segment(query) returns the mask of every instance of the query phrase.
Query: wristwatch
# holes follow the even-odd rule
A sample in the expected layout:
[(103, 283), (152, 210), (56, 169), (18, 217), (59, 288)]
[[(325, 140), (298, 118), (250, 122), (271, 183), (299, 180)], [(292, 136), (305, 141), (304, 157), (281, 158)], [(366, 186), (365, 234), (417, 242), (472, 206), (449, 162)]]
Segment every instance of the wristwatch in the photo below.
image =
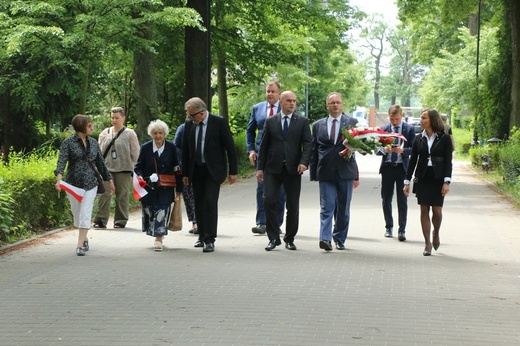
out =
[(444, 184), (446, 184), (450, 185), (451, 183), (451, 181), (445, 181)]

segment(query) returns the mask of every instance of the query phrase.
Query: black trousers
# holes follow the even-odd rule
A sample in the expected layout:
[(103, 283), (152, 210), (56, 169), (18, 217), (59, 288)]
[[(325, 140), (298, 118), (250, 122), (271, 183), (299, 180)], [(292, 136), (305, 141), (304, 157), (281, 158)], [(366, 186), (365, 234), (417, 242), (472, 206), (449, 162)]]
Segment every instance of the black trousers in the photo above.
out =
[(382, 180), (381, 189), (382, 205), (386, 228), (393, 228), (394, 226), (392, 211), (392, 203), (394, 191), (394, 185), (397, 192), (397, 198), (399, 231), (405, 231), (407, 222), (407, 197), (405, 196), (403, 191), (405, 174), (402, 163), (394, 165), (390, 164), (384, 164), (381, 171)]
[(197, 216), (197, 227), (199, 231), (199, 240), (200, 240), (206, 243), (214, 243), (217, 236), (218, 212), (218, 202), (220, 190), (220, 184), (216, 183), (211, 177), (206, 165), (199, 166), (195, 165), (192, 183), (195, 203), (195, 213)]
[(293, 242), (298, 230), (299, 224), (299, 206), (301, 187), (301, 175), (297, 174), (289, 174), (285, 166), (280, 174), (273, 174), (266, 172), (264, 175), (264, 205), (266, 221), (266, 230), (270, 240), (274, 240), (279, 239), (277, 211), (277, 206), (280, 187), (284, 185), (286, 196), (286, 207), (287, 211), (286, 222), (286, 230), (284, 238), (284, 242)]

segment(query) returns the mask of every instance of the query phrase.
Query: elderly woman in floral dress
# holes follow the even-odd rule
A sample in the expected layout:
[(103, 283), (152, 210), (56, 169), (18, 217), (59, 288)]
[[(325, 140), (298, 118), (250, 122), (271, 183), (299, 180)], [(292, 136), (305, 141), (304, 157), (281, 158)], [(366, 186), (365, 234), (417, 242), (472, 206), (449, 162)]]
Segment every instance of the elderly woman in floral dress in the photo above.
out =
[[(153, 120), (148, 127), (148, 134), (153, 138), (151, 141), (144, 143), (141, 147), (139, 155), (134, 171), (138, 179), (146, 180), (147, 184), (146, 189), (148, 193), (141, 199), (142, 209), (142, 231), (150, 236), (155, 237), (154, 248), (155, 251), (162, 251), (163, 247), (163, 238), (168, 234), (168, 224), (171, 212), (171, 207), (175, 193), (182, 194), (183, 188), (182, 179), (176, 149), (174, 143), (165, 139), (169, 132), (168, 126), (162, 120)], [(158, 174), (175, 174), (176, 182), (176, 193), (173, 187), (159, 187), (157, 181)]]

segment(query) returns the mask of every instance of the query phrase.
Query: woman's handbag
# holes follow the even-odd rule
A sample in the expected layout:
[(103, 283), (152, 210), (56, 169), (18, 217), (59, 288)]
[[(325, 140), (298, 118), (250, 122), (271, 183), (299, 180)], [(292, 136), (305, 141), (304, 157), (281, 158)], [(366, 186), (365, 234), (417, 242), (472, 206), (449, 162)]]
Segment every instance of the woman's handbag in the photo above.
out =
[(165, 174), (158, 174), (158, 179), (157, 186), (161, 187), (165, 187), (172, 188), (176, 187), (176, 180), (175, 175)]
[(176, 195), (174, 202), (172, 204), (172, 209), (171, 216), (169, 222), (168, 229), (171, 231), (178, 231), (182, 230), (182, 199), (180, 195)]
[(106, 190), (105, 189), (104, 182), (100, 174), (99, 174), (96, 169), (97, 181), (98, 179), (98, 185), (97, 194), (104, 194)]
[(174, 174), (159, 174), (157, 170), (157, 163), (155, 157), (154, 158), (155, 170), (156, 170), (158, 177), (157, 187), (163, 187), (172, 188), (176, 187), (176, 178)]

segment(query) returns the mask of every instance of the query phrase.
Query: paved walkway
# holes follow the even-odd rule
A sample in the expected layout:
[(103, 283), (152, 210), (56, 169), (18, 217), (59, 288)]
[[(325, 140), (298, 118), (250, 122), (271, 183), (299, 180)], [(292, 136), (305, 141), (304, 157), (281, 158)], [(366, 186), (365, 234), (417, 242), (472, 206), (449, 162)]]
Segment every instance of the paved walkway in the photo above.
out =
[(429, 257), (422, 257), (423, 243), (415, 198), (410, 198), (409, 222), (406, 242), (383, 238), (384, 226), (381, 208), (377, 157), (360, 157), (359, 161), (362, 184), (355, 192), (347, 250), (326, 253), (318, 248), (318, 186), (305, 176), (301, 200), (300, 231), (296, 239), (297, 251), (289, 251), (282, 247), (266, 253), (267, 237), (253, 234), (255, 180), (247, 179), (221, 190), (219, 234), (215, 253), (205, 253), (193, 247), (196, 237), (188, 233), (189, 225), (185, 223), (185, 231), (172, 233), (165, 240), (165, 250), (161, 253), (152, 252), (153, 239), (140, 232), (140, 214), (135, 212), (126, 230), (94, 230), (90, 232), (91, 251), (84, 257), (77, 257), (74, 251), (77, 231), (64, 231), (35, 245), (0, 257), (0, 345), (173, 345), (196, 344), (317, 345), (330, 344), (391, 345), (505, 345), (520, 344), (520, 213), (461, 164), (456, 165), (452, 190), (446, 199), (440, 249)]

